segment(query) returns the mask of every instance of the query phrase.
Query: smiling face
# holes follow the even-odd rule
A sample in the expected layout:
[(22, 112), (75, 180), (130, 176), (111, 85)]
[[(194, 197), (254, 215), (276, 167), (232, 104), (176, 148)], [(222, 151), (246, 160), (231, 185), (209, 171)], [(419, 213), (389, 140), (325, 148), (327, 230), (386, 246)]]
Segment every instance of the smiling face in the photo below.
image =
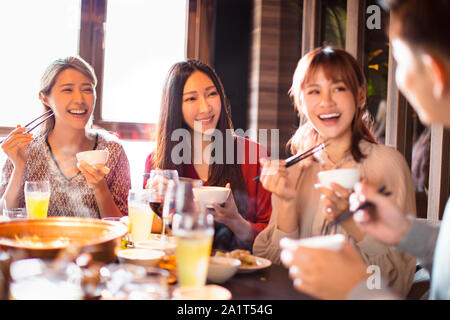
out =
[(94, 86), (87, 77), (80, 72), (72, 68), (68, 68), (60, 72), (48, 96), (41, 93), (40, 98), (43, 103), (52, 109), (55, 115), (55, 126), (61, 126), (65, 128), (84, 129), (93, 111), (95, 105), (96, 97)]
[(430, 62), (430, 56), (423, 53), (415, 52), (407, 42), (399, 37), (393, 36), (391, 42), (392, 43), (393, 55), (397, 63), (395, 76), (397, 84), (400, 90), (411, 104), (417, 113), (421, 121), (426, 125), (437, 124), (443, 124), (450, 128), (450, 110), (448, 103), (449, 92), (441, 94), (436, 89), (440, 87), (442, 82), (437, 76), (436, 67), (433, 68)]
[(204, 73), (199, 71), (195, 71), (190, 75), (185, 84), (183, 92), (182, 105), (182, 112), (185, 123), (193, 130), (201, 130), (201, 133), (206, 133), (210, 130), (215, 129), (219, 120), (221, 109), (221, 100), (217, 89), (211, 79)]
[(304, 85), (304, 87), (301, 91), (300, 98), (301, 111), (311, 123), (317, 132), (324, 138), (343, 139), (350, 141), (352, 133), (351, 124), (356, 112), (355, 98), (352, 93), (343, 80), (338, 78), (334, 79), (327, 78), (322, 68), (319, 68)]

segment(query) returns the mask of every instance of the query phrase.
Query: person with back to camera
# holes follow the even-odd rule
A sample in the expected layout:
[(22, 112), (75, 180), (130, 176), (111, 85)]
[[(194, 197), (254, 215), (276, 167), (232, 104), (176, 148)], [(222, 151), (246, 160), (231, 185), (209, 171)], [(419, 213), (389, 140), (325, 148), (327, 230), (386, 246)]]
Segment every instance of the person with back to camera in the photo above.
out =
[[(114, 136), (102, 130), (89, 129), (96, 100), (95, 88), (97, 81), (94, 71), (90, 65), (80, 57), (74, 56), (56, 60), (48, 66), (42, 78), (39, 96), (45, 111), (52, 110), (54, 115), (42, 125), (35, 134), (25, 133), (27, 128), (18, 125), (6, 138), (1, 145), (3, 152), (0, 166), (2, 175), (0, 183), (1, 207), (6, 203), (7, 208), (25, 207), (24, 190), (25, 181), (49, 181), (51, 191), (47, 216), (68, 216), (98, 218), (109, 216), (121, 217), (128, 214), (127, 203), (128, 191), (131, 185), (128, 159), (122, 146)], [(81, 151), (109, 149), (109, 157), (105, 165), (99, 164), (93, 166), (82, 160), (78, 162), (75, 155)]]
[[(271, 212), (271, 204), (270, 193), (252, 179), (260, 173), (259, 157), (267, 156), (265, 148), (258, 143), (234, 134), (231, 118), (231, 112), (221, 80), (211, 67), (197, 60), (188, 60), (174, 64), (169, 71), (163, 90), (161, 107), (157, 131), (157, 149), (146, 158), (145, 169), (147, 173), (156, 168), (177, 170), (179, 177), (183, 177), (203, 180), (203, 185), (212, 186), (228, 187), (232, 190), (223, 207), (213, 203), (213, 213), (215, 224), (213, 248), (226, 251), (237, 249), (251, 250), (254, 239), (267, 225)], [(173, 158), (173, 151), (180, 142), (171, 140), (171, 136), (177, 130), (185, 130), (189, 137), (188, 141), (189, 157), (178, 164)], [(222, 147), (211, 135), (215, 130), (222, 138)], [(235, 154), (230, 164), (227, 154)], [(215, 157), (218, 161), (212, 161), (212, 150), (215, 150)], [(201, 161), (195, 161), (195, 155), (200, 155)], [(152, 228), (154, 233), (159, 231)], [(144, 179), (144, 186), (148, 183)], [(231, 144), (226, 144), (229, 139)]]
[[(396, 80), (399, 88), (417, 112), (421, 121), (426, 125), (437, 124), (450, 128), (450, 43), (447, 38), (450, 31), (450, 1), (446, 0), (423, 1), (419, 0), (384, 0), (391, 13), (389, 35), (394, 57), (397, 61)], [(369, 209), (356, 212), (353, 219), (361, 230), (381, 242), (414, 255), (418, 258), (421, 265), (431, 272), (430, 299), (450, 299), (450, 202), (448, 200), (440, 227), (415, 219), (386, 197), (377, 193), (377, 185), (363, 183), (356, 185), (355, 192), (350, 198), (351, 208), (356, 209), (363, 201), (370, 201), (375, 205)], [(286, 241), (286, 248), (283, 252), (284, 262), (290, 269), (296, 288), (320, 298), (343, 299), (396, 299), (400, 297), (386, 287), (371, 290), (367, 284), (368, 277), (367, 266), (357, 255), (354, 248), (348, 243), (344, 244), (343, 249), (339, 252), (301, 247)]]
[(298, 154), (327, 139), (329, 145), (306, 160), (288, 168), (285, 167), (285, 161), (264, 161), (261, 179), (263, 186), (273, 194), (273, 213), (268, 227), (259, 234), (254, 244), (254, 253), (280, 264), (280, 239), (284, 237), (295, 238), (305, 238), (330, 233), (344, 234), (349, 237), (367, 263), (379, 266), (382, 275), (386, 277), (390, 286), (401, 295), (406, 295), (412, 285), (416, 264), (415, 258), (384, 245), (362, 232), (351, 219), (327, 232), (322, 226), (332, 222), (348, 209), (348, 198), (351, 192), (338, 184), (333, 184), (329, 187), (319, 184), (318, 173), (325, 170), (349, 168), (355, 168), (360, 171), (361, 177), (373, 183), (384, 185), (397, 205), (415, 215), (415, 192), (411, 173), (403, 156), (394, 148), (376, 144), (367, 120), (367, 112), (364, 108), (366, 100), (366, 80), (355, 58), (343, 49), (326, 47), (313, 50), (301, 58), (294, 73), (291, 94), (296, 107), (303, 117), (303, 122), (292, 139), (292, 154)]

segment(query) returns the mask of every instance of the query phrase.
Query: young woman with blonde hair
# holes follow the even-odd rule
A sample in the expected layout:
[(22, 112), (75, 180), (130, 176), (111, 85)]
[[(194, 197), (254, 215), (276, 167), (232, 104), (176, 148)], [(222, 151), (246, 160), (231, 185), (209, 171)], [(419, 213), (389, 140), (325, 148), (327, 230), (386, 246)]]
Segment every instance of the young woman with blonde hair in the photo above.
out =
[[(387, 146), (376, 144), (371, 132), (367, 112), (364, 108), (366, 99), (366, 80), (356, 60), (347, 52), (342, 49), (327, 47), (313, 50), (304, 56), (298, 63), (293, 79), (291, 94), (297, 110), (301, 114), (303, 122), (291, 140), (291, 149), (293, 154), (300, 153), (328, 138), (329, 145), (309, 159), (287, 168), (285, 162), (276, 160), (268, 162), (263, 160), (261, 182), (266, 189), (272, 192), (273, 211), (269, 225), (254, 241), (254, 253), (280, 264), (280, 251), (279, 242), (282, 237), (301, 238), (322, 235), (322, 226), (333, 221), (348, 208), (348, 199), (350, 191), (337, 184), (333, 184), (331, 188), (320, 185), (317, 176), (319, 171), (342, 168), (358, 168), (363, 179), (377, 185), (384, 185), (392, 194), (392, 199), (406, 212), (415, 214), (415, 191), (410, 171), (404, 158), (398, 151)], [(356, 225), (352, 219), (347, 219), (330, 232), (346, 234), (356, 246), (363, 257), (369, 264), (378, 266), (393, 288), (402, 295), (409, 291), (415, 271), (415, 259), (380, 243), (366, 236)]]
[[(93, 130), (89, 128), (96, 100), (95, 88), (98, 81), (91, 66), (80, 57), (67, 57), (53, 62), (46, 70), (42, 78), (39, 96), (45, 111), (52, 110), (55, 115), (33, 133), (25, 133), (26, 129), (18, 125), (6, 138), (1, 145), (3, 153), (0, 165), (2, 175), (0, 183), (1, 206), (10, 208), (25, 207), (24, 188), (25, 181), (36, 181), (49, 180), (51, 192), (48, 212), (48, 216), (70, 216), (99, 218), (107, 216), (119, 216), (127, 215), (127, 197), (130, 186), (129, 163), (123, 148), (115, 137), (102, 130)], [(109, 149), (109, 157), (105, 165), (92, 166), (83, 161), (78, 162), (75, 155), (80, 151)]]

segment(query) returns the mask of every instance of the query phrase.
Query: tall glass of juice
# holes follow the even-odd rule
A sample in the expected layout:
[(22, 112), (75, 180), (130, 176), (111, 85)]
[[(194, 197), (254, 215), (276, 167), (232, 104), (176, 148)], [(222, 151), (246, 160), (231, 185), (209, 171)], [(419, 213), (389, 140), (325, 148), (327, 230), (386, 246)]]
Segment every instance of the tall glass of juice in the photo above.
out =
[(26, 181), (24, 190), (25, 194), (25, 199), (28, 218), (35, 219), (43, 219), (47, 217), (50, 195), (50, 186), (49, 181)]
[(188, 181), (184, 181), (181, 179), (177, 186), (176, 197), (176, 211), (173, 217), (172, 226), (176, 241), (175, 257), (176, 255), (178, 280), (180, 287), (195, 286), (205, 286), (214, 232), (213, 219), (212, 215), (206, 213), (201, 204), (194, 199), (192, 191), (193, 187), (200, 187), (202, 182), (198, 180)]
[(152, 227), (153, 217), (153, 213), (150, 208), (151, 195), (151, 191), (146, 189), (140, 190), (130, 190), (128, 197), (128, 213), (130, 220), (131, 239), (134, 243), (138, 241), (145, 240), (149, 240)]

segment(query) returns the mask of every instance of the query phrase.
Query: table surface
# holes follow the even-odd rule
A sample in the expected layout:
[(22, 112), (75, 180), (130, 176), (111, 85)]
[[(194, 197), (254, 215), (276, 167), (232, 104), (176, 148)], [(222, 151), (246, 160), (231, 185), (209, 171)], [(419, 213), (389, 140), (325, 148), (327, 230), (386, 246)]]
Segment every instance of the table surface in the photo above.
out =
[(270, 267), (265, 269), (246, 274), (242, 273), (238, 273), (225, 283), (220, 285), (231, 291), (232, 295), (232, 300), (309, 300), (314, 298), (298, 291), (293, 287), (293, 283), (288, 274), (288, 270), (284, 267), (279, 265), (271, 265)]

